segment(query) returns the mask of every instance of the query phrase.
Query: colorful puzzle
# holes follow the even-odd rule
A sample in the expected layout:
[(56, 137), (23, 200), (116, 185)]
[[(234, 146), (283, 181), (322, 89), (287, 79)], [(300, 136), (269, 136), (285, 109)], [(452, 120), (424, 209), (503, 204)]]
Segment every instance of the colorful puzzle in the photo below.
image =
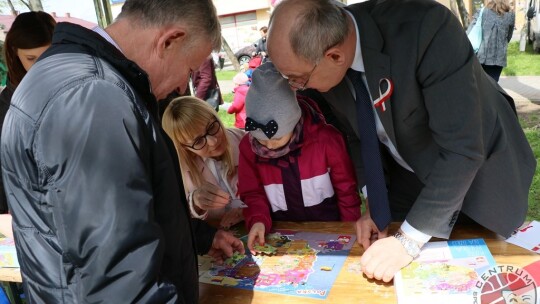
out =
[(0, 267), (20, 267), (18, 262), (15, 244), (13, 239), (4, 237), (0, 237)]
[(209, 265), (208, 260), (204, 258), (199, 261), (200, 282), (238, 288), (320, 299), (326, 298), (346, 259), (355, 240), (355, 236), (351, 235), (327, 234), (285, 230), (278, 230), (267, 235), (265, 245), (256, 247), (258, 254), (254, 256), (247, 251), (245, 255), (236, 253), (233, 257), (227, 259), (223, 265)]
[(453, 240), (427, 243), (423, 248), (421, 254), (410, 264), (398, 272), (394, 278), (394, 285), (397, 293), (398, 303), (436, 303), (440, 304), (473, 303), (473, 294), (475, 290), (478, 278), (489, 268), (497, 265), (495, 261), (483, 239), (471, 239), (469, 240)]

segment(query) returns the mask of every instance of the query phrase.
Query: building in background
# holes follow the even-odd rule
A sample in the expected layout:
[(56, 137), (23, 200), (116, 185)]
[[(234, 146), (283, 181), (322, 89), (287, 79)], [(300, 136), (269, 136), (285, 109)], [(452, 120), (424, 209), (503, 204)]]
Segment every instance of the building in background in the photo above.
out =
[[(55, 19), (57, 23), (62, 22), (68, 22), (77, 24), (90, 29), (94, 28), (97, 24), (89, 21), (74, 17), (73, 18), (69, 12), (59, 17), (55, 12), (47, 12)], [(8, 14), (10, 15), (0, 15), (0, 41), (5, 41), (5, 36), (9, 30), (17, 15)]]
[[(276, 2), (280, 0), (252, 0), (248, 1), (244, 0), (213, 0), (214, 4), (216, 8), (220, 21), (222, 29), (222, 34), (233, 50), (237, 50), (247, 45), (251, 44), (260, 38), (259, 28), (268, 24), (272, 8), (272, 2)], [(120, 13), (124, 0), (111, 0), (111, 9), (114, 19)]]

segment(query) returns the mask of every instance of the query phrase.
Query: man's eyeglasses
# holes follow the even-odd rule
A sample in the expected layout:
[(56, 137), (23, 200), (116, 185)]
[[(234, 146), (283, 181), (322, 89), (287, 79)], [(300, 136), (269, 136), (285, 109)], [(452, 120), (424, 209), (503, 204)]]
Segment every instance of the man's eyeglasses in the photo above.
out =
[(207, 136), (213, 136), (217, 134), (220, 130), (221, 129), (221, 125), (217, 119), (208, 125), (208, 126), (204, 135), (196, 138), (193, 142), (193, 144), (189, 145), (181, 144), (194, 150), (200, 150), (204, 148), (206, 146), (207, 142)]
[(314, 71), (318, 65), (318, 62), (317, 62), (309, 73), (306, 80), (301, 84), (301, 83), (294, 81), (297, 79), (291, 78), (283, 74), (281, 74), (282, 77), (288, 80), (288, 84), (293, 88), (296, 90), (302, 91), (305, 90), (308, 83)]

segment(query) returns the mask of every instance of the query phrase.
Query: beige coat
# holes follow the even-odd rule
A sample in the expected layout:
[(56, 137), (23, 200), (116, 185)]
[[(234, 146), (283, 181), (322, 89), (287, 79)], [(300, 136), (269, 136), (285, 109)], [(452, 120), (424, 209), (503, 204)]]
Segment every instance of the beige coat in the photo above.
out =
[[(232, 153), (234, 165), (238, 168), (238, 164), (239, 148), (238, 150), (239, 143), (245, 133), (244, 131), (236, 128), (227, 128), (226, 133)], [(202, 157), (196, 156), (196, 163), (201, 172), (202, 175), (205, 180), (215, 185), (220, 186), (219, 182), (213, 174), (208, 165)], [(190, 171), (183, 171), (187, 166), (183, 160), (180, 160), (183, 178), (184, 188), (186, 192), (186, 197), (196, 189), (192, 179)], [(238, 179), (236, 175), (227, 180), (229, 189), (222, 189), (230, 194), (232, 198), (237, 198), (237, 193), (238, 189), (237, 185)], [(223, 216), (225, 209), (212, 210), (209, 210), (207, 219), (218, 219)], [(222, 171), (220, 175), (225, 177), (226, 173)]]

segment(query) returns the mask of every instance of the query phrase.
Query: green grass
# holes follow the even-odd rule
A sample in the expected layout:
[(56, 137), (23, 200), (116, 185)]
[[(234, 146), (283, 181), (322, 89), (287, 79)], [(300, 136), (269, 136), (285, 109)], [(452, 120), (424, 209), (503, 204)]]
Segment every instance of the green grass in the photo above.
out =
[(225, 126), (230, 127), (234, 127), (235, 117), (235, 115), (233, 114), (229, 114), (225, 111), (227, 110), (220, 109), (218, 113), (218, 115), (221, 120)]
[(532, 45), (527, 44), (525, 52), (519, 52), (519, 42), (513, 42), (508, 45), (507, 62), (507, 67), (503, 68), (502, 75), (509, 76), (527, 76), (540, 75), (540, 54), (535, 54), (532, 49)]
[[(225, 126), (229, 127), (233, 127), (234, 125), (235, 119), (235, 115), (233, 114), (228, 114), (225, 109), (220, 109), (218, 113), (218, 115)], [(222, 94), (223, 99), (225, 103), (231, 103), (233, 99), (233, 93), (225, 93), (227, 94)]]
[(236, 71), (232, 70), (216, 70), (216, 76), (218, 80), (232, 80), (233, 78), (237, 73)]
[[(533, 114), (521, 115), (520, 121), (530, 145), (531, 145), (533, 152), (538, 163), (540, 159), (540, 113), (531, 113)], [(540, 220), (540, 166), (537, 165), (536, 171), (530, 188), (529, 197), (529, 209), (527, 215), (527, 220)]]

